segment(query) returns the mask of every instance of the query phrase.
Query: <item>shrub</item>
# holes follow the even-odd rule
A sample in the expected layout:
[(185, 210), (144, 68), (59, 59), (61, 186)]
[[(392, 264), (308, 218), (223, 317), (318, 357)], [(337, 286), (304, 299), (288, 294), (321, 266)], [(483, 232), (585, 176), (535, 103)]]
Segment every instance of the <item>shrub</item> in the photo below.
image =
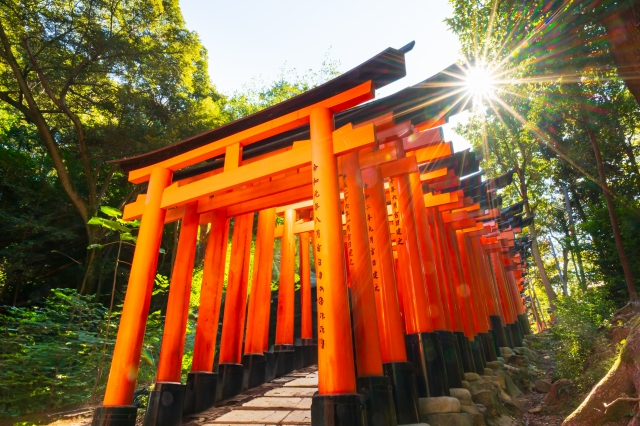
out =
[(580, 295), (576, 294), (569, 297), (558, 298), (556, 302), (557, 309), (555, 313), (556, 319), (554, 326), (550, 328), (552, 339), (552, 348), (555, 352), (556, 364), (556, 379), (563, 377), (572, 380), (580, 393), (588, 391), (599, 379), (605, 375), (615, 359), (615, 350), (611, 346), (606, 334), (609, 328), (608, 319), (615, 310), (615, 306), (608, 298), (605, 289), (595, 288)]
[(31, 412), (39, 412), (76, 405), (88, 399), (92, 392), (104, 341), (99, 337), (104, 326), (105, 308), (93, 302), (91, 297), (80, 296), (74, 290), (56, 289), (41, 305), (28, 307), (1, 307), (0, 312), (0, 334), (2, 338), (0, 349), (0, 419), (14, 417)]

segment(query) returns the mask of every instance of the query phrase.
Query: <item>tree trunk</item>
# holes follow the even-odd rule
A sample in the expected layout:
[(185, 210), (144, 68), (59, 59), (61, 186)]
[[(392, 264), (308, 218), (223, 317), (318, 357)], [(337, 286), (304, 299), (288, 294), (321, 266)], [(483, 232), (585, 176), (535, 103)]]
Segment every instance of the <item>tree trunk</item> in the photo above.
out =
[[(96, 292), (97, 286), (102, 270), (102, 254), (103, 250), (100, 246), (96, 248), (89, 249), (86, 257), (85, 270), (85, 274), (81, 285), (79, 291), (81, 295), (93, 294)], [(88, 246), (100, 243), (102, 235), (100, 228), (93, 225), (87, 225), (86, 228), (89, 242)]]
[(591, 129), (587, 127), (587, 131), (593, 147), (595, 157), (601, 185), (608, 210), (612, 227), (617, 250), (624, 273), (627, 286), (631, 302), (636, 306), (638, 303), (638, 297), (635, 286), (630, 265), (624, 248), (612, 197), (608, 186), (605, 173), (602, 159), (600, 151), (595, 135)]
[[(568, 190), (566, 185), (562, 185), (565, 203), (565, 207), (568, 217), (568, 228), (571, 244), (570, 248), (573, 254), (577, 257), (579, 268), (576, 268), (577, 277), (582, 291), (585, 292), (587, 288), (586, 280), (584, 272), (582, 257), (581, 252), (575, 230), (575, 226), (573, 220), (571, 205), (569, 197)], [(574, 260), (574, 269), (575, 267), (575, 258)]]
[(563, 422), (562, 426), (579, 426), (620, 425), (637, 424), (628, 422), (632, 419), (627, 415), (632, 411), (633, 407), (638, 405), (638, 402), (619, 402), (608, 407), (603, 404), (610, 404), (619, 398), (635, 395), (640, 387), (640, 364), (634, 361), (640, 357), (640, 327), (637, 323), (629, 334), (618, 358), (607, 374), (594, 388), (578, 408)]
[[(556, 309), (553, 303), (557, 297), (552, 287), (545, 269), (539, 250), (537, 239), (537, 233), (533, 221), (529, 227), (529, 232), (531, 236), (532, 244), (532, 251), (541, 280), (545, 288), (546, 293), (552, 309)], [(520, 167), (516, 165), (516, 171), (518, 175), (520, 190), (521, 195), (523, 199), (525, 212), (527, 213), (527, 216), (531, 216), (533, 213), (528, 200), (528, 189), (525, 181), (524, 170)]]
[(633, 168), (634, 172), (634, 181), (638, 190), (640, 190), (640, 168), (638, 165), (636, 157), (631, 144), (625, 140), (622, 144), (623, 149), (628, 158), (630, 163)]
[(640, 104), (640, 0), (624, 0), (626, 1), (610, 2), (610, 10), (602, 15), (601, 22), (605, 28), (616, 68), (621, 78), (638, 103)]

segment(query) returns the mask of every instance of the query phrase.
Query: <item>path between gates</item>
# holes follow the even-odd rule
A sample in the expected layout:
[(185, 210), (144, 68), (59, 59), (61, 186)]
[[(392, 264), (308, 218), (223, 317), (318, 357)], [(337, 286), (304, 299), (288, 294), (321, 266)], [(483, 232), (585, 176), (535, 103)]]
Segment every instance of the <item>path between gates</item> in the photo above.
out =
[(187, 426), (212, 425), (220, 426), (225, 425), (311, 425), (311, 419), (310, 409), (313, 394), (317, 391), (318, 381), (317, 365), (298, 370), (257, 387), (248, 390), (236, 396), (221, 402), (207, 410), (187, 417), (182, 422)]

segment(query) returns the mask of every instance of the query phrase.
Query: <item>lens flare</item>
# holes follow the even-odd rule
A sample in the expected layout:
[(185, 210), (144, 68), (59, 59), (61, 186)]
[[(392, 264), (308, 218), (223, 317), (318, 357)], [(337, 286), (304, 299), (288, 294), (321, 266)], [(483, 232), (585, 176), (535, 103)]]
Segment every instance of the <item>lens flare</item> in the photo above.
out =
[(467, 89), (473, 96), (480, 97), (484, 97), (489, 96), (493, 93), (496, 81), (494, 77), (485, 67), (476, 67), (469, 72), (466, 78), (466, 85)]

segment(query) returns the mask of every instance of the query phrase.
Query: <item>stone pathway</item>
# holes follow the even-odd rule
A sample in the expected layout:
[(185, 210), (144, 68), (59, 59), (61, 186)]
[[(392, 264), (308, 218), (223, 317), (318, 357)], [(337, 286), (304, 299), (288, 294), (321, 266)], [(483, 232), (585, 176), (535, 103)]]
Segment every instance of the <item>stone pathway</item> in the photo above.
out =
[(257, 425), (267, 426), (276, 425), (311, 425), (310, 407), (313, 394), (317, 391), (318, 381), (317, 366), (312, 366), (278, 378), (261, 386), (249, 390), (237, 396), (221, 402), (208, 410), (188, 417), (183, 424), (190, 426)]

